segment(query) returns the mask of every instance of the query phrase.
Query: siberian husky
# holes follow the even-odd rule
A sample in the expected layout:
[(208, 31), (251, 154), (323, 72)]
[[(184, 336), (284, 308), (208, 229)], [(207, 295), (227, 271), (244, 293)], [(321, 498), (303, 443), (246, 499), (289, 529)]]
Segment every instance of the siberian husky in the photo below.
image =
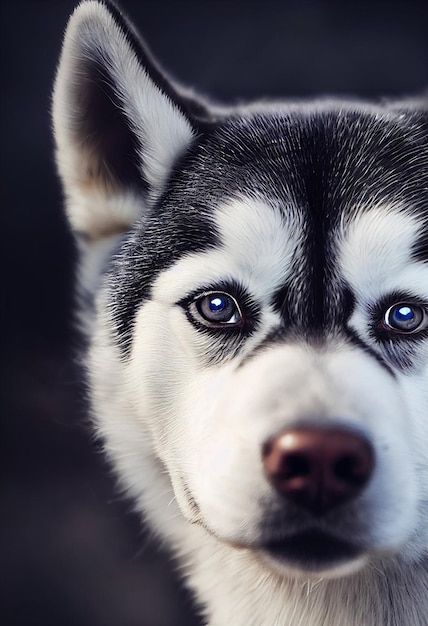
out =
[(264, 103), (231, 109), (213, 108), (171, 83), (153, 61), (132, 26), (113, 4), (86, 0), (73, 13), (66, 32), (54, 90), (53, 117), (58, 168), (63, 183), (69, 220), (80, 247), (81, 320), (88, 338), (87, 376), (94, 421), (107, 453), (142, 514), (179, 561), (209, 626), (417, 626), (428, 623), (428, 109), (425, 100), (375, 104), (325, 99), (308, 103)]

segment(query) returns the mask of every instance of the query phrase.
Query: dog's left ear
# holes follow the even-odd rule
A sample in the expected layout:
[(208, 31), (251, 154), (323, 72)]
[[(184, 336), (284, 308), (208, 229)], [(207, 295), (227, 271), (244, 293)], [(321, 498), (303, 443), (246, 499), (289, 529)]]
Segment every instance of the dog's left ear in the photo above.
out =
[(92, 240), (124, 230), (149, 208), (154, 199), (161, 193), (175, 161), (191, 144), (196, 134), (195, 123), (188, 111), (189, 100), (179, 95), (154, 64), (131, 26), (113, 4), (90, 0), (80, 4), (71, 17), (66, 32), (53, 95), (53, 121), (58, 167), (65, 191), (67, 213), (73, 229)]

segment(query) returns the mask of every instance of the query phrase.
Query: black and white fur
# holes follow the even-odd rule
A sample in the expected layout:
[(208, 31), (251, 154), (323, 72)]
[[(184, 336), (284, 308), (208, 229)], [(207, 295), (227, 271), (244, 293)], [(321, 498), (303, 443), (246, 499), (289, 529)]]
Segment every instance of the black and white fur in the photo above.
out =
[[(67, 213), (81, 249), (80, 290), (83, 297), (80, 318), (88, 337), (87, 370), (93, 416), (104, 446), (122, 481), (146, 519), (177, 556), (210, 626), (419, 626), (428, 623), (428, 119), (426, 100), (381, 105), (330, 99), (301, 104), (257, 104), (230, 110), (212, 109), (167, 81), (119, 10), (108, 2), (85, 1), (74, 11), (67, 28), (54, 90), (53, 115), (57, 161), (65, 192)], [(315, 518), (279, 496), (263, 474), (261, 447), (285, 427), (303, 422), (339, 425), (360, 431), (371, 442), (377, 462), (367, 487), (349, 503)], [(302, 530), (354, 545), (354, 556), (313, 559), (305, 553), (291, 561), (268, 554), (267, 545), (297, 536)], [(200, 299), (214, 291), (233, 297), (245, 322), (238, 326), (212, 325), (200, 315)], [(422, 311), (422, 323), (415, 333), (399, 333), (381, 323), (388, 307), (404, 300)]]

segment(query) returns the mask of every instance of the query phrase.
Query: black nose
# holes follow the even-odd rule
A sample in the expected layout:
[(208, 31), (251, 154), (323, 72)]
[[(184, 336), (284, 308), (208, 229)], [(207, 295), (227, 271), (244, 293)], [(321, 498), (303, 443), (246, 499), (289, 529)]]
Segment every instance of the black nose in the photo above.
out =
[(267, 442), (263, 449), (263, 460), (266, 476), (280, 494), (292, 502), (308, 510), (315, 515), (322, 515), (333, 508), (350, 500), (360, 493), (371, 477), (374, 467), (374, 449), (366, 438), (345, 428), (325, 428), (309, 426), (285, 430)]

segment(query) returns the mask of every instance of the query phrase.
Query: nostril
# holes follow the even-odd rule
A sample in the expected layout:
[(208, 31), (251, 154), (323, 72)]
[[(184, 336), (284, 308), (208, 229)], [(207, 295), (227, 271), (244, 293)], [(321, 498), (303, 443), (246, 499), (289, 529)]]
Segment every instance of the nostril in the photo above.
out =
[(306, 454), (292, 453), (285, 456), (283, 460), (283, 464), (280, 471), (281, 475), (286, 478), (304, 477), (310, 475), (311, 471), (311, 463)]
[(363, 486), (368, 477), (369, 473), (367, 465), (362, 457), (350, 454), (345, 454), (337, 459), (334, 463), (333, 468), (333, 473), (334, 477), (341, 481), (357, 487)]

